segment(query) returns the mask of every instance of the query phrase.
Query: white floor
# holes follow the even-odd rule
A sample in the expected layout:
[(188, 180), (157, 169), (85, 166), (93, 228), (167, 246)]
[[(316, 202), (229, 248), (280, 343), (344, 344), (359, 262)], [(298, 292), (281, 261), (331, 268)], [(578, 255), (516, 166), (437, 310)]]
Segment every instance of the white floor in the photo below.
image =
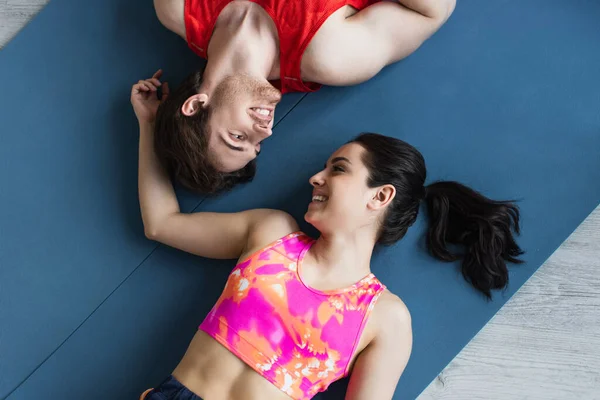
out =
[[(600, 275), (600, 207), (598, 207), (572, 235), (505, 306), (498, 314), (422, 393), (418, 400), (447, 399), (482, 399), (490, 400), (525, 399), (529, 400), (568, 399), (579, 400), (600, 399)], [(47, 2), (46, 0), (0, 0), (0, 47), (4, 46)]]

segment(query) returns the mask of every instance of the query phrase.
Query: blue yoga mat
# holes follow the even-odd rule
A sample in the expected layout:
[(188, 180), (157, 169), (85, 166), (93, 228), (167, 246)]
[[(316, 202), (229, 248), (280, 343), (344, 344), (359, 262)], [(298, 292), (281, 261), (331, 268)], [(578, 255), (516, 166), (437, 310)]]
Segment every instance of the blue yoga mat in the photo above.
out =
[[(0, 188), (0, 398), (4, 398), (35, 370), (128, 276), (157, 246), (143, 237), (137, 197), (137, 123), (129, 101), (130, 85), (162, 68), (173, 85), (203, 63), (190, 51), (184, 41), (161, 26), (156, 17), (151, 2), (106, 0), (93, 3), (70, 0), (53, 0), (0, 54), (0, 73), (3, 78), (3, 95), (1, 101)], [(181, 208), (189, 211), (199, 203), (200, 197), (180, 191)], [(285, 115), (303, 95), (287, 96), (278, 112), (278, 119)]]
[[(12, 97), (1, 110), (8, 129), (3, 130), (1, 156), (8, 167), (0, 172), (6, 191), (1, 191), (0, 312), (0, 397), (4, 397), (29, 376), (8, 399), (30, 399), (43, 392), (50, 398), (134, 398), (164, 378), (180, 359), (198, 324), (217, 298), (233, 263), (203, 259), (145, 241), (140, 223), (135, 180), (137, 138), (135, 122), (127, 104), (129, 84), (160, 66), (180, 77), (195, 60), (183, 44), (160, 29), (147, 5), (104, 2), (93, 11), (73, 2), (56, 0), (2, 53), (0, 67)], [(414, 350), (394, 399), (414, 399), (600, 202), (600, 83), (596, 78), (600, 65), (598, 46), (600, 5), (594, 1), (485, 2), (462, 0), (448, 24), (410, 58), (387, 69), (368, 83), (350, 88), (328, 88), (305, 97), (276, 127), (274, 136), (265, 142), (255, 182), (201, 203), (197, 210), (232, 211), (256, 207), (284, 208), (301, 220), (312, 193), (307, 181), (337, 147), (362, 131), (374, 131), (404, 139), (419, 148), (426, 158), (430, 179), (456, 179), (494, 198), (521, 198), (523, 229), (519, 242), (526, 251), (526, 264), (511, 268), (511, 286), (488, 303), (464, 282), (456, 265), (440, 263), (429, 257), (423, 247), (424, 215), (399, 244), (376, 252), (372, 265), (376, 275), (406, 302), (413, 314)], [(118, 64), (121, 68), (89, 100), (90, 79)], [(318, 399), (343, 399), (343, 382)], [(202, 199), (182, 193), (180, 198), (188, 211)], [(147, 16), (124, 29), (136, 14)], [(22, 104), (39, 111), (32, 115)], [(47, 64), (38, 62), (45, 53)]]

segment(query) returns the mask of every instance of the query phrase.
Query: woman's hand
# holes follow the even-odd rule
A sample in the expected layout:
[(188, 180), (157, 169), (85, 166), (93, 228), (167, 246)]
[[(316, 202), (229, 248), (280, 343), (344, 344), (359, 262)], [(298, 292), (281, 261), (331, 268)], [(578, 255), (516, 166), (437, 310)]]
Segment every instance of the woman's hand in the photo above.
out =
[[(132, 87), (131, 96), (131, 102), (135, 113), (140, 123), (153, 123), (155, 119), (158, 107), (169, 96), (169, 89), (167, 81), (163, 85), (160, 81), (160, 77), (162, 76), (162, 70), (159, 69), (150, 79), (141, 80)], [(159, 101), (157, 92), (159, 87), (162, 87), (162, 97)]]

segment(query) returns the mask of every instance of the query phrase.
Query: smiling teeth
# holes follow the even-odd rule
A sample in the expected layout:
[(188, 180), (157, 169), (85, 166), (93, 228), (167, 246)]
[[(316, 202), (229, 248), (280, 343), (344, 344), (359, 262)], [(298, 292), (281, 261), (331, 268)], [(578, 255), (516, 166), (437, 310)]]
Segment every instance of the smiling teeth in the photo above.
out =
[(256, 112), (262, 115), (268, 116), (269, 114), (270, 116), (270, 110), (258, 108), (257, 107)]
[(328, 199), (327, 198), (326, 196), (321, 196), (317, 195), (312, 197), (312, 201), (320, 202), (324, 202)]

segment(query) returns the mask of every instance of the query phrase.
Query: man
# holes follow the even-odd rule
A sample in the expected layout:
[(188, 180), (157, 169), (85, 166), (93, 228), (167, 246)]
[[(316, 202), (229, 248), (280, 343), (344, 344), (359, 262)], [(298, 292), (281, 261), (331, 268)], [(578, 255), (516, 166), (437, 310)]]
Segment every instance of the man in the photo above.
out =
[[(192, 74), (161, 104), (155, 121), (154, 138), (157, 153), (169, 172), (186, 188), (205, 193), (215, 193), (229, 189), (238, 183), (251, 180), (255, 172), (255, 159), (260, 150), (260, 142), (272, 134), (275, 108), (284, 93), (316, 91), (322, 85), (340, 86), (358, 84), (371, 78), (387, 65), (399, 61), (413, 52), (442, 26), (454, 10), (456, 0), (401, 0), (395, 1), (357, 0), (154, 0), (157, 16), (163, 25), (186, 40), (193, 51), (207, 60), (205, 69)], [(149, 90), (156, 91), (161, 82), (154, 78), (153, 82), (144, 81)]]

